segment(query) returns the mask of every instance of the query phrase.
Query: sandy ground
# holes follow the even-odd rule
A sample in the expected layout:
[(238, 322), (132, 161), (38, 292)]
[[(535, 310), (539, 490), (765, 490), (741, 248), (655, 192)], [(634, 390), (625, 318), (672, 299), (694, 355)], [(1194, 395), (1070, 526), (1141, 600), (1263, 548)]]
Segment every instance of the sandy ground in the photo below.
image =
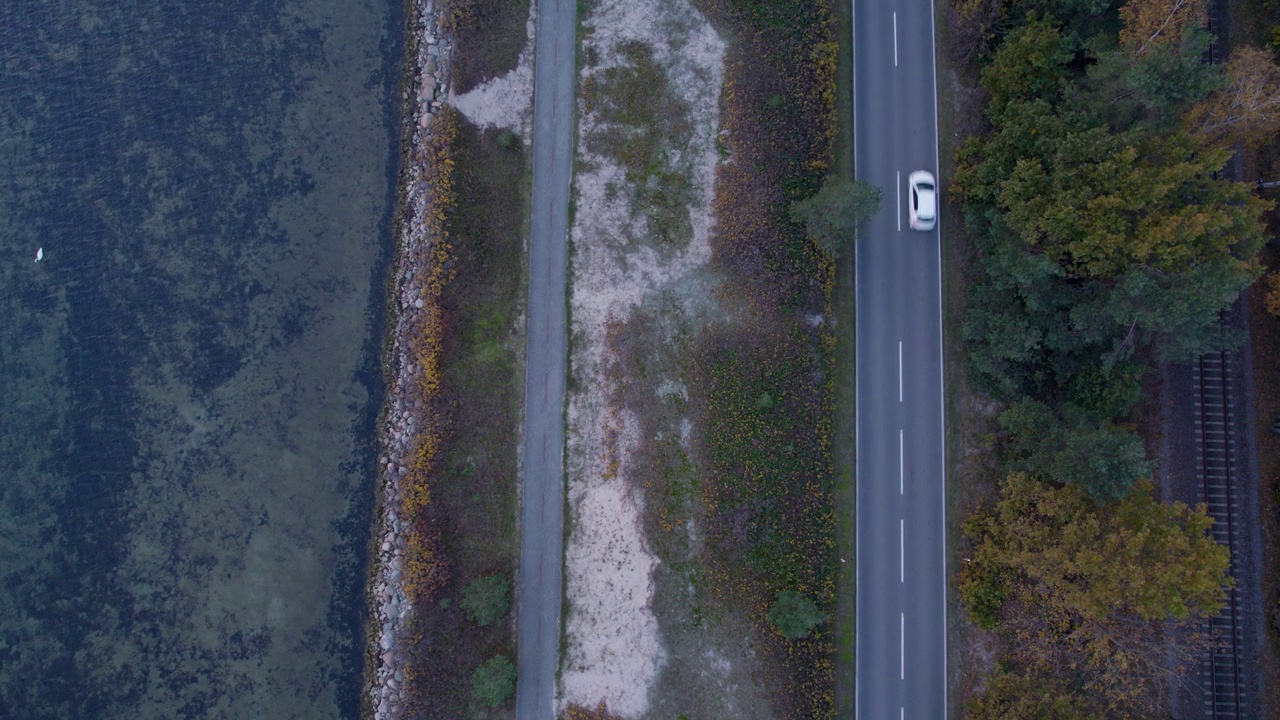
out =
[(526, 24), (527, 42), (519, 57), (517, 67), (501, 77), (490, 80), (462, 95), (450, 95), (450, 103), (480, 129), (499, 128), (509, 130), (521, 134), (527, 144), (530, 140), (532, 113), (534, 41), (536, 24), (537, 0), (530, 3), (530, 16)]
[(693, 131), (687, 145), (672, 149), (667, 168), (685, 174), (692, 188), (690, 211), (691, 236), (681, 246), (658, 248), (648, 235), (644, 209), (633, 206), (634, 191), (617, 161), (589, 150), (586, 139), (604, 123), (600, 117), (580, 110), (578, 170), (575, 179), (577, 209), (572, 230), (571, 373), (567, 435), (568, 500), (571, 532), (566, 545), (566, 651), (563, 657), (559, 704), (562, 709), (571, 703), (594, 708), (604, 701), (612, 713), (628, 718), (643, 716), (650, 706), (649, 693), (666, 659), (658, 624), (651, 607), (657, 558), (650, 550), (639, 523), (644, 500), (628, 480), (635, 449), (643, 442), (635, 416), (619, 404), (605, 371), (611, 359), (605, 332), (611, 321), (623, 321), (650, 297), (681, 291), (709, 260), (719, 96), (722, 79), (724, 44), (701, 15), (685, 0), (601, 0), (587, 19), (582, 54), (596, 63), (582, 71), (582, 79), (624, 62), (618, 48), (629, 41), (649, 44), (673, 91), (690, 106)]

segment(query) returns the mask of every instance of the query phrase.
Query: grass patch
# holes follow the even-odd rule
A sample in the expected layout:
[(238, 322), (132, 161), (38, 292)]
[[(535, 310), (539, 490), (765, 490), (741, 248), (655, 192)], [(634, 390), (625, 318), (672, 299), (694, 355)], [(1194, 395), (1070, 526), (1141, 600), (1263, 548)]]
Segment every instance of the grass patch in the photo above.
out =
[[(836, 267), (788, 216), (790, 202), (812, 196), (831, 169), (836, 130), (837, 27), (829, 3), (804, 0), (709, 0), (697, 3), (729, 42), (722, 107), (726, 162), (718, 168), (716, 208), (719, 232), (712, 240), (712, 266), (728, 279), (724, 302), (743, 308), (738, 322), (710, 328), (693, 340), (688, 357), (690, 398), (707, 538), (699, 559), (709, 598), (739, 613), (753, 626), (763, 671), (757, 681), (767, 689), (772, 711), (779, 717), (829, 718), (835, 715), (834, 681), (837, 566), (835, 480), (832, 450), (835, 393), (834, 354), (837, 340), (830, 328)], [(766, 617), (782, 591), (794, 591), (814, 600), (827, 621), (806, 637), (788, 642)]]
[(454, 163), (458, 202), (444, 222), (452, 245), (451, 277), (442, 294), (443, 318), (440, 391), (440, 413), (447, 419), (432, 483), (432, 520), (439, 529), (441, 551), (450, 568), (450, 579), (436, 594), (434, 608), (422, 608), (413, 614), (411, 660), (412, 676), (426, 680), (411, 684), (410, 712), (427, 717), (503, 717), (503, 710), (476, 699), (471, 691), (474, 672), (497, 656), (516, 657), (509, 609), (483, 626), (467, 615), (470, 604), (462, 591), (477, 581), (491, 577), (513, 578), (517, 559), (516, 444), (519, 414), (521, 356), (516, 325), (524, 293), (522, 233), (525, 203), (511, 201), (524, 196), (524, 150), (501, 142), (500, 131), (481, 132), (462, 120), (450, 153)]
[[(848, 251), (838, 258), (832, 310), (835, 339), (834, 373), (835, 381), (835, 416), (833, 458), (836, 475), (837, 551), (840, 558), (834, 619), (836, 650), (834, 681), (837, 717), (853, 717), (856, 686), (856, 422), (856, 301), (855, 291), (856, 252)], [(838, 43), (836, 104), (838, 125), (834, 146), (834, 174), (845, 179), (853, 179), (855, 170), (853, 152), (854, 123), (852, 90), (853, 74), (852, 3), (837, 3), (835, 7)]]
[(451, 74), (455, 90), (459, 94), (463, 94), (490, 79), (501, 76), (517, 67), (518, 56), (527, 42), (526, 23), (529, 17), (530, 0), (445, 0), (445, 7), (441, 15), (441, 29), (452, 34), (455, 41)]
[(585, 139), (586, 150), (614, 159), (625, 169), (633, 207), (641, 209), (648, 221), (650, 239), (656, 239), (659, 247), (683, 247), (692, 234), (688, 206), (692, 199), (687, 167), (678, 166), (674, 160), (692, 132), (690, 111), (686, 103), (673, 92), (665, 70), (654, 60), (652, 48), (646, 43), (633, 41), (620, 46), (623, 64), (591, 73), (584, 78), (581, 91), (585, 114), (593, 114), (601, 121)]

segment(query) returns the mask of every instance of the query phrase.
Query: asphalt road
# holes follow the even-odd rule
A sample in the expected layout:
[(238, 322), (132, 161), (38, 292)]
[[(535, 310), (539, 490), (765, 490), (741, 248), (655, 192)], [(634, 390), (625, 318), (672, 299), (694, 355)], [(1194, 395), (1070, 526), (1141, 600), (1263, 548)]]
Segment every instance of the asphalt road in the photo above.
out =
[(855, 157), (857, 177), (883, 188), (883, 207), (859, 236), (856, 253), (857, 510), (856, 711), (858, 720), (946, 718), (946, 629), (945, 503), (939, 232), (914, 232), (907, 227), (907, 175), (916, 169), (938, 172), (933, 12), (929, 0), (854, 0), (855, 109)]
[(566, 278), (568, 214), (573, 132), (576, 0), (540, 0), (536, 30), (533, 147), (533, 175), (526, 352), (521, 543), (518, 601), (517, 716), (518, 720), (552, 720), (559, 647), (562, 583), (564, 496), (564, 414), (566, 366)]

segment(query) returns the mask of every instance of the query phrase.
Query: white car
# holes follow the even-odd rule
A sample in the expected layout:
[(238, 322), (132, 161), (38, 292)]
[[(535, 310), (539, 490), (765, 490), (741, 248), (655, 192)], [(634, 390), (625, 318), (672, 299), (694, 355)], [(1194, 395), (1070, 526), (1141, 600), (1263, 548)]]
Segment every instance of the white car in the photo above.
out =
[(928, 171), (921, 170), (910, 173), (908, 181), (909, 189), (909, 228), (920, 231), (929, 231), (935, 228), (937, 208), (936, 186), (934, 176)]

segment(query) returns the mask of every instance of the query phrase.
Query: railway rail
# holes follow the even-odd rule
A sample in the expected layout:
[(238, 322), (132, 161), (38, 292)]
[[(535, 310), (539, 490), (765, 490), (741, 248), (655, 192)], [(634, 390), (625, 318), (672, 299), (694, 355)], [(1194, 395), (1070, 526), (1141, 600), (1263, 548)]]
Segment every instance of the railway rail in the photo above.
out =
[[(1236, 449), (1232, 364), (1233, 354), (1222, 350), (1204, 355), (1197, 361), (1194, 371), (1198, 489), (1210, 515), (1215, 521), (1211, 533), (1216, 541), (1228, 548), (1231, 560), (1230, 574), (1237, 576), (1240, 540), (1237, 531), (1240, 510), (1236, 488), (1240, 478)], [(1199, 667), (1199, 678), (1203, 693), (1203, 717), (1220, 720), (1248, 717), (1240, 652), (1244, 637), (1240, 598), (1237, 588), (1228, 589), (1226, 604), (1221, 613), (1208, 622), (1211, 644)]]

